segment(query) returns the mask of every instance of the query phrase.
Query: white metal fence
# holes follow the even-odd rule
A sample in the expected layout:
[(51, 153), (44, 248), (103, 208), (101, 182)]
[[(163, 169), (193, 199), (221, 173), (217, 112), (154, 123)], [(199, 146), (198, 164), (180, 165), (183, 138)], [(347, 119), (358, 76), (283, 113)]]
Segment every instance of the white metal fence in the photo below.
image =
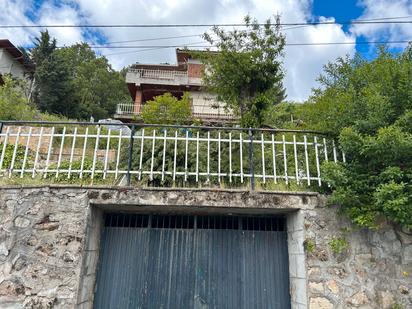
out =
[(187, 71), (167, 70), (163, 70), (157, 69), (159, 70), (149, 69), (129, 69), (129, 72), (137, 74), (139, 78), (156, 79), (170, 80), (181, 79), (188, 79), (188, 75)]
[(52, 181), (72, 181), (86, 179), (100, 181), (115, 181), (125, 175), (129, 184), (141, 182), (162, 186), (173, 185), (177, 183), (187, 186), (227, 185), (240, 186), (250, 183), (253, 187), (256, 181), (263, 185), (270, 183), (292, 183), (308, 186), (322, 186), (321, 164), (325, 161), (345, 161), (345, 157), (338, 149), (333, 139), (313, 132), (231, 128), (162, 126), (154, 125), (129, 124), (123, 128), (87, 123), (38, 123), (6, 122), (1, 124), (0, 143), (0, 178), (22, 178), (45, 179)]
[(121, 115), (136, 115), (140, 114), (140, 111), (137, 110), (135, 104), (133, 103), (118, 103), (117, 106), (116, 110), (116, 114)]
[[(192, 113), (193, 117), (201, 119), (213, 119), (232, 120), (237, 119), (236, 116), (226, 110), (223, 106), (219, 106), (215, 107), (211, 105), (201, 104), (191, 104)], [(143, 105), (138, 108), (132, 103), (118, 103), (116, 110), (116, 115), (140, 115), (144, 109), (146, 105)]]

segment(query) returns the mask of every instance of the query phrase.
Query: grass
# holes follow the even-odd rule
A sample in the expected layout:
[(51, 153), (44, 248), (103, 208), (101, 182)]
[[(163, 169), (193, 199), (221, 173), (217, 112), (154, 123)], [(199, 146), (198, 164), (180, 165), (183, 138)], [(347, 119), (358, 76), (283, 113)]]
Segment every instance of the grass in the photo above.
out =
[(58, 184), (77, 185), (81, 186), (94, 185), (116, 185), (117, 181), (112, 177), (108, 177), (105, 179), (93, 179), (93, 180), (89, 177), (82, 179), (77, 178), (79, 177), (68, 179), (64, 175), (63, 177), (59, 176), (59, 179), (55, 179), (54, 175), (50, 175), (50, 177), (44, 178), (38, 175), (33, 178), (29, 175), (25, 175), (22, 179), (18, 176), (6, 177), (0, 177), (0, 186), (13, 186), (17, 185), (28, 186), (47, 185)]

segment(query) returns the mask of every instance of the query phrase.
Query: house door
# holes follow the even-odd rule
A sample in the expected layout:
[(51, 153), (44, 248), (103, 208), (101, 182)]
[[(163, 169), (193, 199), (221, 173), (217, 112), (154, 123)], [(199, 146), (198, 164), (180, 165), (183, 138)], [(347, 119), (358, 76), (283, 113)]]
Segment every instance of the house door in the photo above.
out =
[(104, 231), (102, 236), (100, 257), (94, 303), (94, 308), (174, 308), (178, 309), (189, 308), (260, 308), (290, 308), (288, 258), (285, 219), (277, 217), (206, 216), (106, 214)]

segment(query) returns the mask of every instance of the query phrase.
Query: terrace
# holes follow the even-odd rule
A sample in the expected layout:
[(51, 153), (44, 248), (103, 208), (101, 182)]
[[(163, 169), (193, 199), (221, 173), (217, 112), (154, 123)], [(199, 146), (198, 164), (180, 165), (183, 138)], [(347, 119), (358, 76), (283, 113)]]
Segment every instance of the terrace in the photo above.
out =
[(156, 69), (136, 69), (130, 68), (127, 73), (126, 78), (127, 83), (133, 83), (137, 85), (145, 84), (164, 85), (173, 85), (177, 86), (186, 85), (190, 85), (201, 86), (201, 78), (189, 77), (187, 71)]
[[(214, 104), (210, 105), (206, 104), (191, 104), (191, 111), (193, 118), (202, 120), (208, 122), (229, 122), (234, 121), (238, 119), (234, 114), (229, 112), (220, 104)], [(120, 103), (117, 105), (115, 117), (117, 119), (133, 119), (141, 115), (146, 105), (143, 105), (138, 107), (133, 103)]]

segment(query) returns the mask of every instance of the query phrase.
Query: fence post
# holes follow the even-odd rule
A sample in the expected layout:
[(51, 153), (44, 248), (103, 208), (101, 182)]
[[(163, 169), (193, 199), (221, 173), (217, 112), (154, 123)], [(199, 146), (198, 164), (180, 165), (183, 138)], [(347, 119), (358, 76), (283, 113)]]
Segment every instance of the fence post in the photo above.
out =
[(127, 186), (130, 186), (131, 182), (131, 172), (132, 164), (133, 146), (133, 139), (135, 132), (135, 125), (132, 125), (131, 129), (129, 147), (128, 159), (127, 174)]
[(0, 122), (0, 135), (2, 132), (3, 126), (3, 122)]
[(249, 171), (251, 176), (250, 181), (250, 190), (253, 191), (255, 190), (255, 177), (254, 173), (253, 154), (253, 133), (251, 128), (249, 128), (249, 141), (250, 139), (249, 148)]

